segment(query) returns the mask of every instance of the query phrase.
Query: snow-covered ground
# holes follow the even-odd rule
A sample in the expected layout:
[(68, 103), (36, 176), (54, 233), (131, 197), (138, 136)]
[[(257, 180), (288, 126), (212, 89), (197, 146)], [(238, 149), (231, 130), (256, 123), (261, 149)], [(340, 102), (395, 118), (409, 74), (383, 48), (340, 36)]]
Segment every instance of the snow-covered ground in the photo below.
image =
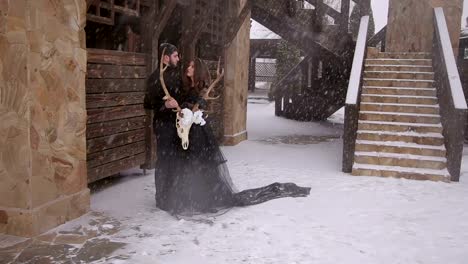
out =
[(179, 220), (162, 211), (155, 209), (153, 175), (141, 176), (139, 170), (127, 172), (135, 175), (126, 177), (113, 186), (92, 194), (92, 209), (118, 219), (122, 225), (120, 232), (111, 236), (112, 240), (124, 242), (129, 244), (113, 254), (129, 255), (129, 260), (115, 260), (111, 263), (202, 263), (254, 263), (318, 263), (322, 264), (355, 263), (389, 264), (404, 263), (435, 263), (468, 264), (468, 165), (465, 159), (460, 183), (446, 183), (372, 177), (354, 177), (341, 172), (342, 142), (340, 138), (342, 131), (342, 110), (327, 122), (320, 123), (300, 122), (274, 117), (274, 104), (266, 103), (249, 104), (248, 115), (249, 140), (233, 147), (223, 147), (234, 182), (240, 190), (261, 186), (274, 182), (291, 182), (312, 188), (310, 196), (305, 198), (284, 198), (249, 207), (236, 208), (213, 215), (203, 215)]

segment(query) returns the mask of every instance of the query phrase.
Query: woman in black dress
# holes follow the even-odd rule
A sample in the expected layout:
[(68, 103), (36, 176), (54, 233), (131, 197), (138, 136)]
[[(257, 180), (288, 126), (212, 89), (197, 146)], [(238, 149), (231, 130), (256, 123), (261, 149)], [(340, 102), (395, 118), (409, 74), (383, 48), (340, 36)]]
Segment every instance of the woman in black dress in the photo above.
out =
[[(190, 130), (189, 139), (190, 144), (187, 150), (183, 149), (179, 140), (173, 147), (177, 149), (170, 163), (173, 173), (167, 183), (167, 210), (177, 214), (193, 214), (199, 212), (214, 212), (222, 208), (228, 208), (236, 206), (246, 206), (261, 203), (273, 199), (284, 197), (305, 197), (311, 192), (309, 187), (300, 187), (292, 183), (274, 183), (267, 186), (254, 189), (250, 189), (239, 192), (235, 189), (230, 177), (225, 158), (212, 131), (209, 118), (204, 125), (193, 124)], [(206, 108), (207, 102), (203, 99), (207, 89), (211, 82), (208, 69), (200, 59), (193, 59), (186, 67), (182, 75), (183, 84), (179, 104), (183, 108), (192, 109), (196, 104), (200, 110)]]

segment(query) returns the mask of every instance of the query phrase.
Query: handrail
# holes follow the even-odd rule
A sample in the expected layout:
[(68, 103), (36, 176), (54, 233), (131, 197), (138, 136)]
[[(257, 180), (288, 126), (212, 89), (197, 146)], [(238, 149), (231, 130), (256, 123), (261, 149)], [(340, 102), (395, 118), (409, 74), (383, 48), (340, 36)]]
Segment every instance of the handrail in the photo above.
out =
[(305, 63), (309, 60), (310, 56), (309, 55), (305, 57), (302, 60), (293, 67), (292, 67), (290, 71), (286, 74), (274, 85), (275, 87), (275, 91), (278, 92), (283, 90), (283, 88), (277, 88), (280, 87), (284, 87), (284, 86), (291, 78), (297, 70), (298, 69), (300, 69), (304, 63)]
[(433, 63), (435, 74), (435, 86), (437, 89), (437, 95), (439, 103), (441, 119), (443, 129), (444, 141), (446, 150), (447, 168), (452, 181), (459, 181), (463, 148), (464, 136), (467, 113), (467, 106), (455, 60), (444, 13), (442, 7), (434, 8), (434, 36)]
[(361, 19), (360, 25), (357, 42), (356, 43), (356, 47), (354, 55), (352, 67), (349, 84), (347, 92), (346, 100), (346, 104), (357, 104), (357, 101), (362, 78), (361, 77), (364, 67), (365, 54), (366, 50), (366, 46), (367, 30), (369, 22), (369, 16), (363, 16)]
[(454, 105), (456, 109), (467, 109), (467, 105), (465, 99), (456, 63), (455, 58), (453, 51), (446, 21), (443, 9), (444, 8), (438, 7), (434, 9), (436, 28), (436, 32), (439, 42), (441, 51), (442, 51), (443, 60), (445, 63), (446, 69), (446, 73), (448, 76), (448, 80), (450, 84), (450, 89), (452, 94), (452, 98)]
[(368, 46), (373, 47), (375, 47), (379, 44), (377, 43), (383, 42), (383, 45), (381, 46), (385, 46), (385, 42), (386, 36), (387, 25), (386, 25), (377, 33), (368, 40)]
[(347, 173), (352, 172), (352, 168), (354, 160), (355, 144), (357, 136), (360, 96), (361, 91), (365, 59), (366, 59), (367, 45), (367, 33), (369, 25), (369, 16), (363, 16), (361, 19), (356, 45), (351, 72), (346, 98), (344, 127), (343, 144), (343, 148), (342, 171)]

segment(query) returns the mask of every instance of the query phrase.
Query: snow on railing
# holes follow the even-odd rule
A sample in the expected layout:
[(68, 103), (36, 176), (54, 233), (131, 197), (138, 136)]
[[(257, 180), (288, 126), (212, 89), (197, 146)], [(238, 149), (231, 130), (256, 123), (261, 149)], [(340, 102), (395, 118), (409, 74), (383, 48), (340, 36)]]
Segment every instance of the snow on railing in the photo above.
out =
[(444, 143), (446, 148), (447, 166), (452, 181), (459, 181), (463, 151), (463, 147), (466, 121), (467, 115), (467, 106), (458, 71), (450, 39), (447, 25), (444, 13), (442, 8), (439, 7), (434, 9), (434, 24), (435, 32), (434, 37), (433, 62), (435, 85), (440, 108), (441, 122), (443, 127)]
[(349, 84), (347, 92), (346, 100), (346, 104), (356, 104), (358, 98), (362, 77), (366, 49), (367, 31), (369, 23), (369, 16), (363, 16), (361, 19), (356, 47), (354, 55), (352, 67)]
[(434, 9), (436, 28), (436, 32), (441, 50), (441, 54), (445, 63), (447, 73), (451, 91), (452, 95), (453, 102), (456, 109), (467, 109), (467, 106), (460, 79), (451, 43), (447, 25), (444, 13), (442, 7), (438, 7)]
[(342, 171), (345, 172), (351, 172), (354, 160), (355, 144), (357, 136), (357, 128), (358, 128), (360, 93), (363, 77), (364, 64), (366, 55), (367, 43), (367, 35), (369, 23), (369, 16), (363, 16), (361, 19), (357, 42), (356, 45), (348, 88), (347, 92), (345, 108), (344, 133), (343, 138), (343, 148)]

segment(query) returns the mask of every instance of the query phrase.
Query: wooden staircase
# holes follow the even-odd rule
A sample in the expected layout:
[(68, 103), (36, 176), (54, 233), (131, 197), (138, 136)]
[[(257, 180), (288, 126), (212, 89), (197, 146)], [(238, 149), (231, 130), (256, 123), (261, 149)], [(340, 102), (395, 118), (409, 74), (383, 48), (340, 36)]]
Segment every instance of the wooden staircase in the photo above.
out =
[(450, 181), (450, 175), (447, 169), (446, 151), (442, 131), (441, 119), (436, 91), (431, 57), (430, 53), (391, 53), (369, 52), (365, 64), (356, 143), (352, 171), (352, 175), (361, 176), (373, 176), (394, 177), (423, 180)]
[[(252, 18), (272, 31), (307, 54), (317, 53), (319, 51), (324, 54), (333, 55), (339, 57), (346, 51), (347, 38), (345, 38), (347, 25), (343, 28), (338, 25), (331, 25), (321, 26), (322, 21), (317, 21), (314, 10), (310, 9), (299, 9), (295, 15), (291, 16), (287, 14), (286, 5), (284, 0), (257, 0), (252, 2)], [(322, 4), (329, 12), (325, 14), (332, 16), (336, 19), (340, 18), (341, 14), (325, 4)], [(320, 30), (316, 29), (320, 25)], [(349, 33), (347, 37), (351, 38)]]

